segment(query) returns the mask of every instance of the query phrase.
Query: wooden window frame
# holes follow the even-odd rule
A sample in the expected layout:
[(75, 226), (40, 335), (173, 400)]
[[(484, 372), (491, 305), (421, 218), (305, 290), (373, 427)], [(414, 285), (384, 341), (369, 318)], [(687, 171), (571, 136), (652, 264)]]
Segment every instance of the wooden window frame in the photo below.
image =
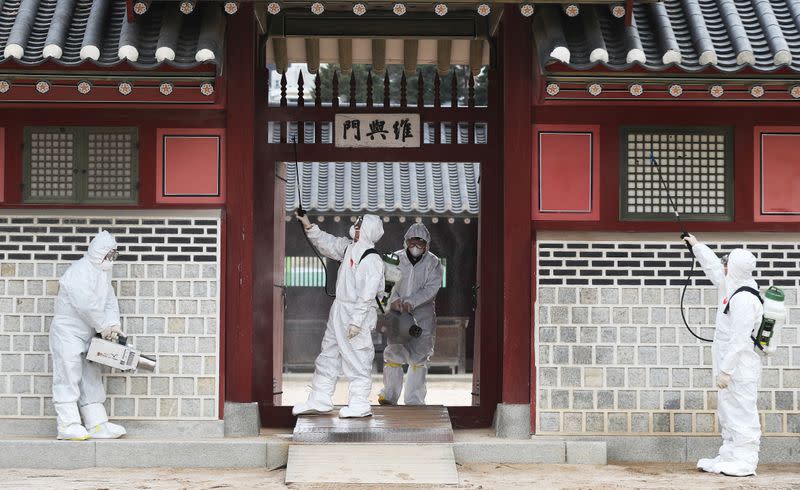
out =
[[(673, 134), (723, 135), (725, 139), (724, 143), (725, 177), (724, 183), (725, 201), (725, 210), (723, 214), (701, 213), (692, 213), (681, 211), (681, 219), (685, 221), (700, 221), (733, 222), (735, 217), (734, 212), (734, 133), (732, 127), (722, 126), (635, 126), (620, 126), (619, 131), (619, 157), (620, 161), (619, 176), (620, 193), (619, 198), (619, 216), (621, 221), (645, 221), (662, 222), (675, 220), (675, 216), (671, 205), (668, 212), (627, 212), (628, 194), (628, 159), (627, 138), (630, 133)], [(674, 197), (676, 193), (674, 189), (670, 188), (670, 196)], [(654, 180), (655, 185), (661, 188), (660, 181)]]
[[(23, 184), (22, 203), (27, 204), (54, 204), (99, 205), (105, 204), (122, 205), (137, 205), (139, 198), (139, 132), (137, 127), (102, 127), (80, 126), (26, 126), (24, 130), (23, 157)], [(55, 198), (51, 199), (31, 198), (31, 137), (34, 132), (57, 132), (67, 132), (73, 134), (74, 140), (73, 172), (75, 176), (73, 182), (73, 195), (72, 199)], [(107, 199), (89, 198), (88, 177), (89, 134), (130, 134), (132, 138), (131, 167), (131, 191), (129, 199)]]

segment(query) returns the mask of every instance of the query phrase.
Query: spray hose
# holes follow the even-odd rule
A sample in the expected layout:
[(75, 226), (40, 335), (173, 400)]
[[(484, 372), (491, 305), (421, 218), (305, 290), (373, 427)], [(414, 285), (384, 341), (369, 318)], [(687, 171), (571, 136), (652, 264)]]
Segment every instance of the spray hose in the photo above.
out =
[[(327, 269), (325, 261), (317, 249), (311, 241), (307, 234), (304, 226), (302, 222), (298, 221), (302, 234), (311, 248), (321, 265), (324, 277), (324, 284), (323, 289), (328, 297), (335, 298), (335, 291), (333, 292), (329, 291)], [(298, 207), (297, 214), (300, 218), (307, 214), (302, 205), (301, 183), (299, 176), (299, 167), (297, 155), (297, 139), (295, 135), (293, 139), (293, 148), (294, 152), (296, 185), (298, 197)]]
[[(691, 259), (691, 267), (684, 284), (680, 298), (680, 311), (683, 322), (687, 330), (696, 338), (702, 341), (709, 342), (713, 342), (713, 340), (704, 338), (695, 333), (689, 325), (685, 314), (684, 301), (686, 292), (694, 274), (696, 261), (695, 255), (691, 245), (687, 241), (686, 245), (689, 251)], [(677, 221), (681, 229), (681, 238), (684, 239), (689, 236), (681, 220), (680, 215), (669, 192), (669, 189), (664, 181), (660, 171), (660, 167), (651, 150), (650, 155), (650, 161), (655, 169), (660, 182), (667, 196), (668, 202), (672, 207)]]

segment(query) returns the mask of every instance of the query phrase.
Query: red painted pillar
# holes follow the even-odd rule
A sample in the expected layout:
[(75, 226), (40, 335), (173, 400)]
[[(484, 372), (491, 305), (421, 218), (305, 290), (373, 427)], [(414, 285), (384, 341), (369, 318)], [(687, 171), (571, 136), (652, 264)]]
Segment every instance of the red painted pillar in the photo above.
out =
[(506, 5), (500, 32), (500, 49), (503, 114), (503, 267), (503, 300), (502, 399), (503, 404), (530, 404), (531, 342), (531, 279), (524, 271), (531, 271), (531, 112), (533, 85), (532, 77), (533, 41), (531, 20), (521, 15), (516, 5)]
[(253, 257), (253, 180), (255, 115), (256, 58), (258, 33), (252, 5), (243, 3), (238, 13), (227, 17), (227, 44), (224, 62), (227, 88), (226, 119), (227, 202), (225, 216), (226, 249), (224, 271), (225, 296), (224, 331), (224, 387), (225, 401), (249, 402), (254, 400), (253, 387), (252, 263)]

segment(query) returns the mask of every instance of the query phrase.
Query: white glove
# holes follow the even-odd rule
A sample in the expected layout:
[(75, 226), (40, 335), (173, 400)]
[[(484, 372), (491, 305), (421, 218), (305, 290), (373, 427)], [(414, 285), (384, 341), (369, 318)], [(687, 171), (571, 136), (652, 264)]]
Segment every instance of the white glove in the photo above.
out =
[(102, 338), (109, 341), (116, 342), (119, 336), (124, 335), (119, 325), (115, 325), (102, 330), (101, 334)]
[(296, 210), (295, 214), (296, 218), (302, 223), (305, 230), (309, 230), (310, 229), (312, 225), (308, 217), (307, 213), (301, 216)]
[(351, 340), (357, 336), (358, 336), (361, 330), (361, 328), (355, 325), (351, 325), (348, 327), (347, 336), (347, 340)]
[(732, 379), (731, 375), (723, 372), (722, 372), (718, 375), (717, 382), (717, 387), (720, 389), (726, 389), (730, 384), (732, 380)]
[(688, 245), (693, 247), (694, 246), (698, 243), (698, 240), (693, 235), (689, 234), (687, 234), (683, 239)]

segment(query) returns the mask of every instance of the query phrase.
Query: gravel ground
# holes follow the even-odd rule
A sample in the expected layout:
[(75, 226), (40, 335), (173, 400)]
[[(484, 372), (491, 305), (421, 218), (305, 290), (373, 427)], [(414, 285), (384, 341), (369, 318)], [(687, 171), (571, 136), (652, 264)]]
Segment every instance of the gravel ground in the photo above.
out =
[[(800, 489), (800, 465), (761, 465), (758, 477), (734, 478), (703, 473), (696, 470), (692, 464), (641, 463), (637, 464), (611, 464), (606, 466), (574, 465), (475, 464), (459, 466), (460, 484), (452, 488), (483, 489), (526, 488), (559, 489), (590, 489), (595, 490), (640, 488), (647, 489)], [(329, 489), (338, 488), (383, 489), (387, 485), (284, 485), (285, 470), (270, 471), (257, 469), (247, 470), (174, 469), (107, 469), (93, 468), (82, 470), (28, 470), (22, 469), (0, 470), (0, 488), (53, 489), (183, 489), (258, 488)], [(428, 486), (404, 485), (399, 488), (434, 488)]]

